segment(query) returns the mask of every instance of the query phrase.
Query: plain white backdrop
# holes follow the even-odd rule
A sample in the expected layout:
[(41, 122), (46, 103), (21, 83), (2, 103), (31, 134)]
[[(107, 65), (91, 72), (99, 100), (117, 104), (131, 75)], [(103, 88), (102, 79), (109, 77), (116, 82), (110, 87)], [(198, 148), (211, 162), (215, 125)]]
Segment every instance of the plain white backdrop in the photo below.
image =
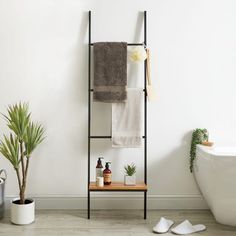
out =
[[(236, 121), (235, 93), (236, 83), (236, 2), (232, 0), (121, 0), (117, 1), (103, 0), (97, 1), (93, 0), (0, 0), (0, 112), (6, 112), (7, 105), (20, 101), (29, 102), (33, 117), (45, 126), (47, 139), (33, 154), (29, 175), (28, 195), (43, 199), (66, 198), (80, 199), (84, 204), (87, 191), (87, 78), (88, 9), (92, 11), (92, 41), (116, 41), (143, 42), (143, 24), (142, 11), (147, 10), (148, 24), (148, 45), (151, 51), (151, 75), (158, 97), (157, 101), (148, 104), (148, 169), (149, 199), (155, 199), (150, 208), (172, 207), (171, 200), (179, 200), (183, 207), (205, 207), (192, 175), (189, 171), (188, 162), (191, 134), (192, 128), (207, 128), (210, 133), (210, 139), (218, 144), (235, 145)], [(94, 179), (96, 160), (101, 154), (108, 161), (112, 161), (113, 180), (123, 180), (123, 165), (134, 161), (138, 167), (138, 179), (141, 180), (143, 175), (143, 149), (111, 149), (111, 141), (92, 141), (91, 179)], [(93, 104), (93, 134), (110, 135), (110, 104)], [(8, 172), (6, 195), (13, 198), (18, 192), (16, 178), (12, 168), (5, 159), (0, 158), (0, 169), (5, 168)], [(129, 65), (129, 86), (142, 86), (143, 70), (142, 65)], [(4, 120), (0, 119), (0, 135), (7, 131)], [(120, 208), (119, 198), (125, 200), (127, 195), (132, 200), (132, 195), (118, 194), (116, 203)]]

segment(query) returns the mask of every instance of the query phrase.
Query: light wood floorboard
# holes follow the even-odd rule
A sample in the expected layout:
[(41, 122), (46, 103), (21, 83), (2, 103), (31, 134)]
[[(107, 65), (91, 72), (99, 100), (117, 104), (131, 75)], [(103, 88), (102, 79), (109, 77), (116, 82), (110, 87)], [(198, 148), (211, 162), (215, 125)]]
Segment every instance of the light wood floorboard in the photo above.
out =
[[(139, 210), (96, 210), (91, 211), (91, 218), (89, 221), (86, 217), (86, 211), (76, 210), (38, 210), (36, 214), (36, 220), (33, 224), (25, 226), (17, 226), (10, 223), (9, 211), (7, 212), (5, 218), (0, 221), (0, 235), (9, 236), (55, 236), (53, 235), (61, 236), (80, 235), (85, 236), (89, 235), (93, 236), (131, 236), (156, 235), (152, 232), (152, 228), (162, 215), (173, 220), (174, 220), (177, 224), (188, 218), (193, 224), (204, 224), (207, 226), (207, 230), (203, 232), (193, 235), (212, 236), (236, 236), (236, 227), (231, 227), (217, 224), (209, 210), (152, 210), (148, 212), (148, 220), (143, 220), (143, 212)], [(170, 233), (161, 234), (164, 235), (174, 235)]]

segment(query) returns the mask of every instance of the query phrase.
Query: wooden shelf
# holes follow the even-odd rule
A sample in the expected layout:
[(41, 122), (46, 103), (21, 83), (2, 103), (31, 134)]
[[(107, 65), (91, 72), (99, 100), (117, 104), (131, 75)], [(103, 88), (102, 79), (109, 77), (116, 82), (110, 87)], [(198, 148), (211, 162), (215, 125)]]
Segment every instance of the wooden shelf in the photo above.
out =
[(124, 185), (124, 183), (122, 182), (112, 182), (112, 184), (110, 185), (104, 185), (104, 187), (98, 187), (95, 182), (90, 182), (89, 189), (91, 191), (142, 191), (146, 192), (147, 190), (147, 186), (146, 184), (142, 182), (143, 183), (137, 183), (137, 184), (132, 186)]

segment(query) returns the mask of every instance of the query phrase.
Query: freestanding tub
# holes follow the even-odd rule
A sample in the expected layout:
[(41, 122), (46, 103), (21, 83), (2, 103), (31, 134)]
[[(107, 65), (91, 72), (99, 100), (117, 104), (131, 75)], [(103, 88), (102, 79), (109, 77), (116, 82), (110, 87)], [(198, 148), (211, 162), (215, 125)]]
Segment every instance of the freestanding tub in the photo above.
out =
[(199, 187), (201, 192), (213, 214), (217, 222), (228, 225), (236, 226), (236, 147), (223, 147), (217, 146), (213, 147), (209, 147), (198, 145), (196, 152), (196, 158), (194, 166), (194, 174)]

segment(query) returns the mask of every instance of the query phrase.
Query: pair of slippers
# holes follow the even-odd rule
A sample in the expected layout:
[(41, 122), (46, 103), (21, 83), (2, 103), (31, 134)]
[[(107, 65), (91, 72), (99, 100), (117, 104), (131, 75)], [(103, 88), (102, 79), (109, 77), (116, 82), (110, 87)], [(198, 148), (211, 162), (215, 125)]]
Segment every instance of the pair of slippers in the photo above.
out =
[[(186, 220), (184, 221), (175, 227), (171, 229), (171, 232), (175, 234), (180, 235), (190, 234), (203, 231), (206, 230), (206, 226), (201, 224), (196, 225), (192, 225), (188, 220)], [(171, 227), (174, 223), (174, 221), (161, 217), (161, 218), (157, 224), (153, 228), (153, 232), (161, 234), (163, 233), (167, 233)]]

